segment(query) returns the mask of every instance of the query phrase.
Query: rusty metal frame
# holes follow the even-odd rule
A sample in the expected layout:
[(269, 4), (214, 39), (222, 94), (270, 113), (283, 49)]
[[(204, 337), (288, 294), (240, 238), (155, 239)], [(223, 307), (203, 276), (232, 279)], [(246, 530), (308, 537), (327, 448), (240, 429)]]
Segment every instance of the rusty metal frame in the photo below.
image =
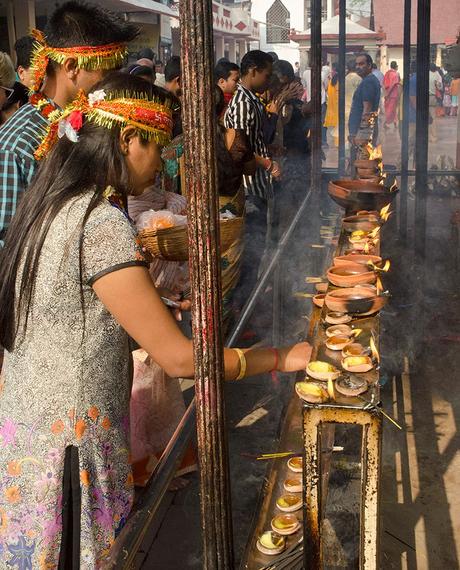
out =
[(224, 378), (220, 257), (216, 151), (216, 120), (213, 102), (214, 86), (213, 79), (214, 59), (212, 0), (180, 0), (181, 59), (182, 67), (184, 136), (185, 172), (188, 206), (189, 230), (189, 262), (191, 279), (193, 340), (195, 371), (195, 389), (203, 551), (203, 568), (210, 570), (233, 569), (233, 542), (228, 454), (223, 386)]
[(378, 413), (352, 408), (339, 408), (335, 406), (317, 406), (304, 404), (303, 427), (305, 448), (304, 473), (304, 499), (305, 503), (304, 536), (305, 567), (313, 570), (322, 569), (322, 534), (321, 529), (323, 506), (322, 448), (326, 429), (333, 424), (352, 424), (362, 426), (361, 463), (361, 479), (362, 493), (360, 528), (360, 549), (359, 566), (360, 570), (378, 570), (379, 536), (379, 499), (381, 438), (381, 418)]

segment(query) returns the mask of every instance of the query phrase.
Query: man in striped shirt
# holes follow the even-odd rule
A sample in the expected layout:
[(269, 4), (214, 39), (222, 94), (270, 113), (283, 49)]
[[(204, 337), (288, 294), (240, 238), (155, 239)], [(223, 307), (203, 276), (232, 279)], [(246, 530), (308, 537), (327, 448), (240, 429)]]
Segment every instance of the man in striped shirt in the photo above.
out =
[(256, 282), (259, 265), (264, 251), (267, 227), (267, 212), (268, 200), (273, 197), (272, 178), (281, 176), (278, 164), (271, 159), (264, 138), (263, 127), (265, 108), (256, 94), (262, 93), (267, 89), (272, 73), (272, 66), (273, 60), (270, 55), (259, 50), (248, 51), (241, 61), (241, 79), (234, 96), (230, 102), (225, 115), (224, 123), (226, 128), (244, 131), (249, 139), (249, 143), (254, 154), (257, 166), (256, 173), (252, 176), (244, 175), (244, 184), (246, 195), (246, 221), (245, 252), (242, 268), (243, 279), (240, 290), (240, 299), (245, 299), (252, 289)]
[[(34, 155), (49, 125), (49, 115), (56, 109), (64, 107), (74, 99), (80, 89), (88, 92), (94, 84), (101, 79), (106, 71), (122, 66), (127, 43), (137, 36), (138, 28), (118, 15), (92, 4), (70, 1), (57, 8), (50, 18), (46, 30), (46, 49), (51, 49), (59, 55), (69, 53), (61, 64), (50, 53), (43, 90), (39, 91), (41, 85), (35, 85), (36, 91), (32, 96), (29, 104), (22, 106), (0, 130), (0, 248), (20, 199), (31, 182), (37, 166), (36, 160)], [(92, 60), (92, 53), (99, 47), (109, 46), (114, 52), (112, 57), (99, 56)], [(87, 67), (78, 64), (77, 56), (87, 55)], [(36, 79), (37, 83), (43, 80), (38, 73)], [(76, 51), (75, 55), (69, 47)], [(46, 52), (42, 50), (44, 58)]]

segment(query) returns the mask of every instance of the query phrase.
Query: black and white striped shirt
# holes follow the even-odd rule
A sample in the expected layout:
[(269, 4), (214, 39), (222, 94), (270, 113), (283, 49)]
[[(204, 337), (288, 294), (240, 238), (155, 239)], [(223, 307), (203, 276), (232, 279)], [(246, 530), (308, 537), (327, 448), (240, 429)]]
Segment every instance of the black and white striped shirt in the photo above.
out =
[[(229, 104), (225, 115), (224, 122), (226, 128), (230, 128), (243, 130), (248, 137), (251, 149), (256, 154), (265, 158), (269, 157), (267, 146), (264, 140), (263, 131), (263, 118), (265, 111), (263, 105), (254, 93), (239, 84), (236, 92)], [(252, 194), (268, 200), (273, 195), (271, 175), (262, 168), (258, 167), (255, 172), (254, 176), (244, 176), (244, 185), (246, 194)]]

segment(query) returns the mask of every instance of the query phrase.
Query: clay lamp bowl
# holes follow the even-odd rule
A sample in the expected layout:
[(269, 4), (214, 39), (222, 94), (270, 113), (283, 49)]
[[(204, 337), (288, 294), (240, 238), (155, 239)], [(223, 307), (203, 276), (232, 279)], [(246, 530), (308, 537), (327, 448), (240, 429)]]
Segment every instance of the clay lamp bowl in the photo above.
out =
[(296, 495), (290, 494), (284, 494), (276, 500), (276, 505), (281, 511), (291, 513), (289, 512), (294, 512), (298, 510), (302, 507), (302, 499)]
[(275, 516), (271, 521), (271, 527), (273, 531), (283, 536), (293, 534), (300, 529), (300, 522), (295, 514), (282, 513)]
[(295, 456), (288, 459), (287, 464), (288, 468), (295, 473), (302, 473), (303, 467), (303, 460), (301, 456)]
[(259, 538), (256, 544), (258, 550), (264, 554), (271, 556), (280, 554), (285, 549), (286, 543), (286, 539), (278, 534), (270, 530), (263, 533)]
[(329, 285), (328, 282), (320, 282), (322, 283), (317, 283), (315, 286), (317, 292), (320, 293), (326, 293)]
[(358, 176), (362, 178), (377, 177), (377, 169), (375, 168), (357, 168), (357, 172)]
[(331, 324), (345, 324), (351, 321), (352, 317), (351, 316), (347, 314), (342, 312), (332, 311), (333, 312), (328, 312), (325, 318), (326, 323)]
[(332, 284), (339, 287), (353, 287), (365, 283), (372, 283), (376, 281), (376, 273), (364, 265), (360, 264), (349, 263), (348, 265), (332, 266), (327, 273), (327, 277)]
[(365, 379), (358, 377), (344, 375), (340, 379), (336, 381), (335, 386), (336, 391), (343, 395), (351, 397), (353, 396), (357, 396), (367, 391), (368, 385)]
[(333, 263), (335, 266), (346, 265), (350, 263), (365, 265), (369, 264), (371, 262), (377, 265), (382, 262), (382, 257), (375, 255), (365, 254), (351, 253), (351, 254), (340, 256), (334, 257)]
[(351, 336), (352, 332), (352, 328), (348, 325), (344, 324), (338, 324), (340, 325), (335, 325), (331, 326), (326, 329), (326, 336), (329, 337), (333, 337), (337, 335), (342, 335)]
[(302, 492), (303, 489), (302, 484), (302, 477), (298, 475), (293, 477), (292, 477), (285, 480), (283, 484), (285, 490), (289, 493), (298, 493)]
[(352, 356), (359, 356), (363, 355), (367, 352), (366, 351), (365, 347), (361, 344), (356, 342), (352, 342), (354, 343), (349, 344), (343, 348), (342, 353), (342, 357), (344, 358)]
[(362, 216), (352, 215), (344, 218), (342, 222), (343, 227), (346, 231), (351, 232), (362, 230), (362, 231), (369, 232), (373, 230), (380, 225), (378, 218), (372, 215), (366, 216)]
[(346, 371), (356, 373), (362, 373), (370, 371), (374, 367), (373, 362), (371, 357), (367, 355), (360, 355), (358, 356), (349, 356), (345, 357), (342, 361), (342, 366)]
[(334, 351), (340, 351), (349, 344), (352, 343), (352, 339), (346, 335), (337, 335), (328, 338), (325, 343), (327, 348)]
[(334, 380), (340, 376), (340, 371), (331, 364), (321, 361), (310, 361), (307, 366), (306, 371), (309, 376), (317, 380), (325, 381)]
[(331, 198), (340, 206), (344, 208), (351, 213), (361, 210), (377, 210), (379, 211), (393, 201), (397, 193), (397, 189), (391, 190), (384, 185), (365, 180), (353, 179), (342, 179), (329, 182), (328, 191)]
[(387, 297), (382, 295), (375, 295), (377, 293), (366, 287), (354, 286), (356, 287), (339, 289), (332, 291), (326, 295), (325, 302), (326, 306), (332, 311), (355, 313), (363, 315), (370, 315), (380, 310), (387, 303)]
[(303, 400), (309, 403), (316, 404), (326, 402), (329, 398), (327, 390), (322, 386), (315, 383), (302, 381), (304, 382), (297, 382), (295, 385), (295, 390), (298, 396)]
[(353, 162), (354, 166), (358, 169), (377, 169), (382, 162), (382, 158), (377, 158), (375, 159), (358, 159)]
[(314, 305), (320, 308), (322, 308), (323, 307), (326, 294), (325, 293), (321, 293), (316, 295), (312, 298)]

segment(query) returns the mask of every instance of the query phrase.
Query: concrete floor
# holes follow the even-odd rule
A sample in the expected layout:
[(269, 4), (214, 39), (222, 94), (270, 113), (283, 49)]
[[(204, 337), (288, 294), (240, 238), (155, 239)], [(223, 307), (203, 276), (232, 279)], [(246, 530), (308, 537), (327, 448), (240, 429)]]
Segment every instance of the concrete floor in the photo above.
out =
[[(399, 240), (397, 216), (385, 227), (383, 253), (392, 259), (393, 267), (387, 280), (393, 296), (391, 302), (382, 313), (382, 375), (384, 408), (405, 428), (401, 432), (388, 422), (384, 422), (381, 505), (381, 570), (455, 570), (459, 568), (460, 550), (460, 470), (458, 424), (460, 420), (460, 393), (456, 387), (460, 377), (460, 255), (458, 238), (460, 225), (451, 222), (453, 213), (460, 211), (460, 199), (452, 189), (435, 190), (427, 200), (427, 250), (423, 259), (413, 253), (414, 199), (409, 199), (409, 230), (406, 245)], [(276, 450), (283, 410), (292, 391), (292, 379), (284, 378), (276, 385), (266, 375), (237, 384), (228, 384), (226, 391), (233, 503), (235, 558), (238, 564), (244, 549), (267, 467), (249, 456)], [(191, 475), (188, 487), (176, 493), (169, 493), (159, 521), (151, 530), (138, 557), (138, 568), (169, 570), (202, 568), (198, 484), (196, 475)], [(313, 285), (305, 285), (305, 277), (321, 275), (330, 241), (321, 238), (334, 220), (327, 217), (337, 212), (324, 194), (315, 200), (285, 260), (283, 294), (286, 300), (283, 337), (295, 341), (305, 328), (310, 308), (310, 299), (295, 297), (293, 293), (313, 291)], [(348, 536), (339, 538), (353, 559), (355, 538), (357, 501), (343, 500), (347, 489), (340, 477), (332, 482), (329, 501), (343, 521), (340, 527), (348, 529)], [(255, 330), (267, 331), (272, 318), (270, 301), (259, 309), (253, 323)], [(333, 568), (355, 568), (357, 563), (345, 562), (339, 559)]]

